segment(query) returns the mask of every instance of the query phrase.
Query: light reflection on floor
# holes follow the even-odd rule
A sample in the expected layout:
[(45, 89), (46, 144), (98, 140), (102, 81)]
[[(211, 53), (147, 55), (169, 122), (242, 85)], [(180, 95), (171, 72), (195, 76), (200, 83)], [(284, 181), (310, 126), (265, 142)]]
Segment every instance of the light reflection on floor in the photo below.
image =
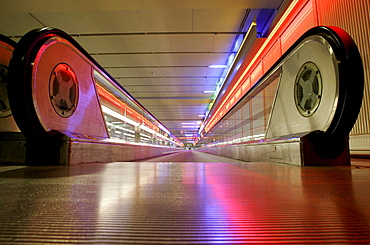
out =
[(159, 163), (154, 160), (143, 162), (96, 164), (89, 164), (67, 167), (22, 167), (6, 166), (0, 167), (0, 244), (48, 243), (143, 244), (148, 243), (158, 244), (231, 243), (353, 243), (370, 243), (370, 168), (349, 166), (333, 167), (304, 167), (267, 163), (239, 162), (202, 153), (190, 151), (161, 158)]

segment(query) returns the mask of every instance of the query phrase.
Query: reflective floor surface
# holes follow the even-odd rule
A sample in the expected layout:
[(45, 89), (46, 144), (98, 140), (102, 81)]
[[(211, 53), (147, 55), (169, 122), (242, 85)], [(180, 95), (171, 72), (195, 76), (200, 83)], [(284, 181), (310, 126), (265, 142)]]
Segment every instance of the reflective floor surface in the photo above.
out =
[(119, 162), (99, 164), (89, 164), (66, 167), (48, 167), (0, 166), (0, 244), (7, 244), (136, 244), (197, 244), (214, 243), (229, 244), (234, 243), (251, 244), (255, 243), (326, 244), (370, 244), (370, 168), (351, 166), (329, 167), (302, 167), (271, 163), (241, 162), (197, 152), (188, 151), (142, 162)]

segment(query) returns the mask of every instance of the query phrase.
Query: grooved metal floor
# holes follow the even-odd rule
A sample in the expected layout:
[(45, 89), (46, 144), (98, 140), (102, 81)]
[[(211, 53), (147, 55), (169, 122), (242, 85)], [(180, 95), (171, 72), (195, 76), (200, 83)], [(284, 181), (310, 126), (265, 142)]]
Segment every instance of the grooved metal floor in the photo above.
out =
[(197, 152), (188, 151), (142, 162), (120, 162), (100, 164), (90, 164), (67, 167), (44, 167), (0, 166), (0, 244), (7, 244), (193, 244), (218, 243), (229, 244), (234, 243), (251, 244), (255, 243), (334, 244), (370, 244), (370, 168), (350, 166), (332, 167), (299, 167), (287, 165), (267, 163), (241, 162)]

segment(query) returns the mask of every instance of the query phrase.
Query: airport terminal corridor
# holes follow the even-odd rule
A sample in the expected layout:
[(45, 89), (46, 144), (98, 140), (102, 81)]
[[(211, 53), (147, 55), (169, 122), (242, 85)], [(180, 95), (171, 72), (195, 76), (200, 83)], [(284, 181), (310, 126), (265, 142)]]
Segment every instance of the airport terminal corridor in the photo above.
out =
[(128, 1), (106, 0), (64, 1), (54, 0), (42, 1), (14, 0), (1, 2), (0, 17), (0, 244), (277, 244), (370, 244), (370, 1), (328, 0), (201, 0), (193, 1), (143, 0)]
[(242, 162), (195, 151), (182, 152), (151, 159), (141, 162), (118, 162), (85, 164), (70, 166), (0, 166), (0, 244), (180, 244), (231, 243), (252, 244), (286, 243), (295, 244), (368, 244), (370, 240), (370, 197), (368, 193), (370, 186), (370, 168), (351, 166), (317, 167), (304, 167), (264, 162)]

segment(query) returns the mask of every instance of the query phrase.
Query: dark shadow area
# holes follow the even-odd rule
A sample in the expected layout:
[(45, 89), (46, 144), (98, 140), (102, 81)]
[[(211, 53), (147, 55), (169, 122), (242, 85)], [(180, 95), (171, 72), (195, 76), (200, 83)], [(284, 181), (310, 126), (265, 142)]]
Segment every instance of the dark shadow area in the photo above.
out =
[[(5, 168), (9, 168), (13, 167), (13, 169), (0, 172), (0, 178), (50, 178), (67, 177), (83, 175), (94, 174), (101, 172), (105, 169), (105, 164), (101, 163), (92, 163), (90, 164), (84, 164), (72, 166), (31, 166), (33, 167), (27, 166), (23, 167), (17, 166), (9, 166)], [(1, 166), (0, 171), (2, 171)]]

